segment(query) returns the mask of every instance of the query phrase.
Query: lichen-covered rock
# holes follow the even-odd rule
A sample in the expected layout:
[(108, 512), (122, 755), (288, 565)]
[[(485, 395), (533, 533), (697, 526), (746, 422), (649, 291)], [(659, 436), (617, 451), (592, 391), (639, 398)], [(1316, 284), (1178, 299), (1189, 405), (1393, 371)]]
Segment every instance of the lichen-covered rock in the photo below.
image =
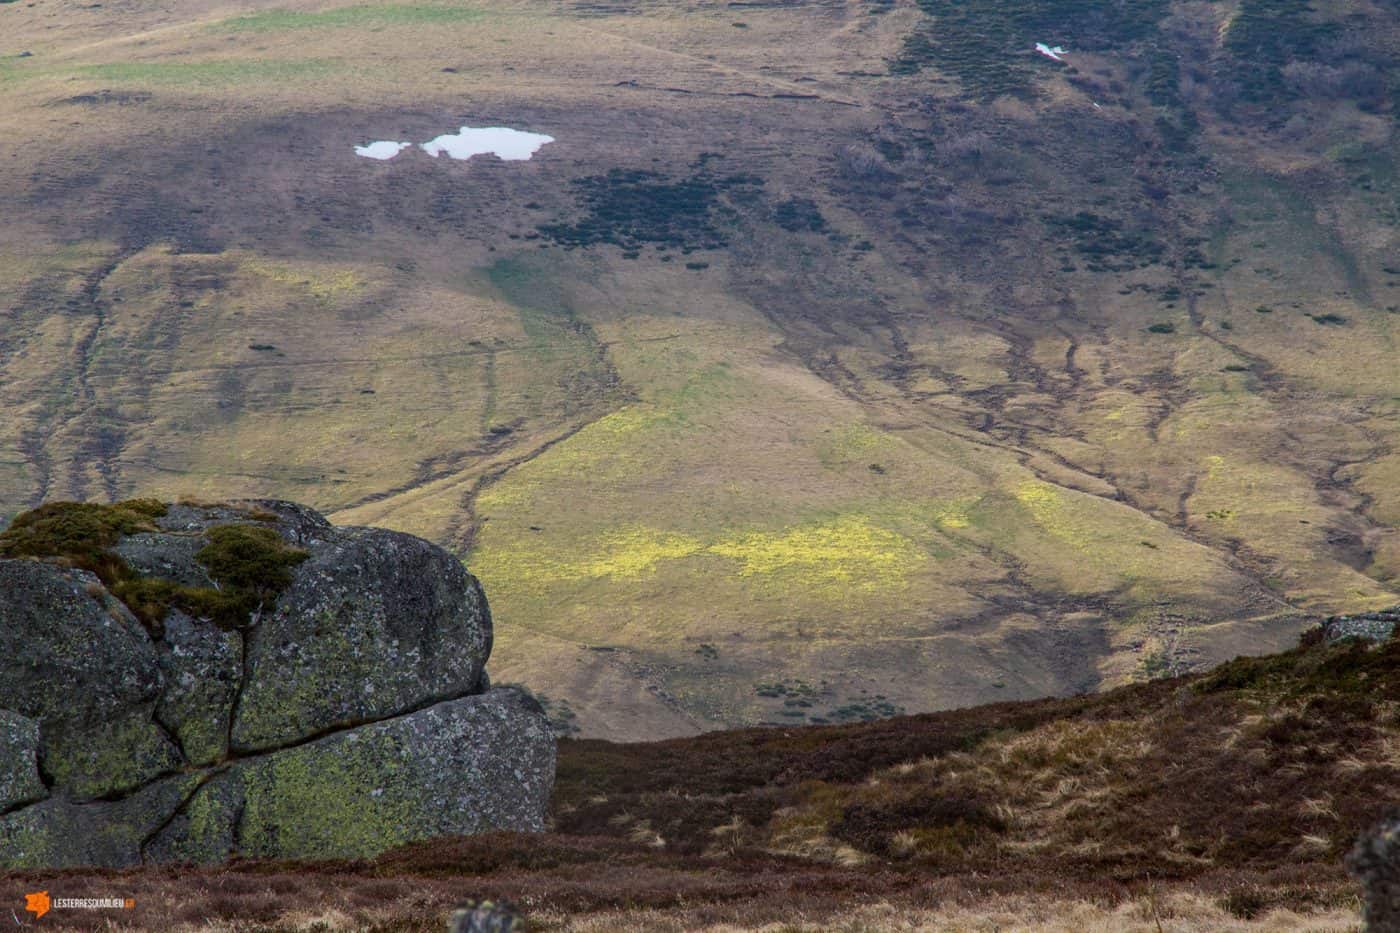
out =
[(209, 864), (223, 861), (237, 851), (237, 825), (244, 806), (243, 786), (239, 774), (225, 771), (214, 776), (197, 789), (167, 824), (147, 842), (141, 853), (144, 861), (162, 863), (172, 862)]
[(130, 612), (109, 596), (94, 575), (32, 560), (0, 560), (0, 703), (0, 708), (12, 710), (41, 723), (40, 765), (57, 790), (80, 800), (128, 791), (181, 764), (179, 753), (152, 717), (162, 684), (154, 643)]
[[(397, 844), (444, 834), (542, 829), (554, 771), (554, 739), (540, 705), (520, 689), (490, 690), (484, 667), (491, 649), (491, 618), (481, 586), (451, 554), (415, 537), (377, 529), (333, 527), (310, 508), (269, 500), (168, 506), (143, 500), (133, 505), (53, 504), (25, 524), (24, 545), (45, 559), (0, 559), (0, 867), (128, 865), (146, 861), (216, 862), (232, 855), (309, 858), (363, 857)], [(73, 528), (95, 528), (101, 539), (89, 544)], [(70, 568), (74, 562), (104, 574), (112, 592), (92, 573)]]
[(157, 718), (175, 736), (188, 762), (197, 765), (209, 764), (227, 755), (233, 706), (242, 677), (242, 639), (238, 633), (224, 630), (213, 624), (193, 619), (175, 609), (165, 618), (163, 636), (159, 648), (159, 665), (165, 679), (165, 688), (156, 709)]
[(142, 575), (162, 577), (187, 586), (206, 587), (213, 585), (211, 578), (194, 557), (207, 543), (203, 535), (196, 532), (180, 532), (174, 533), (148, 532), (124, 536), (113, 549), (133, 570)]
[(159, 780), (120, 800), (80, 803), (64, 797), (54, 797), (0, 817), (0, 868), (53, 868), (91, 866), (123, 867), (140, 864), (142, 843), (170, 817), (199, 782), (197, 777), (179, 776)]
[(326, 529), (320, 539), (304, 544), (312, 558), (298, 567), (275, 609), (248, 632), (246, 654), (247, 680), (235, 718), (231, 746), (240, 753), (266, 749), (340, 725), (390, 716), (432, 701), (477, 691), (491, 643), (491, 624), (486, 601), (477, 581), (447, 551), (412, 536), (377, 528)]
[(37, 760), (39, 745), (39, 725), (36, 721), (7, 710), (0, 709), (0, 814), (18, 806), (43, 799), (48, 794), (38, 773)]
[(260, 755), (238, 762), (217, 780), (201, 788), (147, 851), (148, 857), (210, 862), (232, 855), (288, 858), (365, 857), (399, 844), (435, 836), (468, 834), (492, 830), (540, 831), (554, 775), (554, 739), (540, 706), (524, 692), (504, 687), (488, 694), (444, 702), (420, 711), (343, 732), (296, 747)]

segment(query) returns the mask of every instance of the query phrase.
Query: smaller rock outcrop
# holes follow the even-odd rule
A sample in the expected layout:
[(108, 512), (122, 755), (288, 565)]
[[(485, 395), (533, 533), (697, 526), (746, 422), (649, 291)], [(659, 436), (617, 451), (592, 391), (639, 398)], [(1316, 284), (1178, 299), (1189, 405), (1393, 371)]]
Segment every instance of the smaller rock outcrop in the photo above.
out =
[(469, 903), (455, 910), (448, 921), (448, 933), (518, 933), (527, 929), (526, 922), (514, 907), (506, 903), (489, 901)]
[(123, 866), (149, 861), (219, 861), (232, 855), (305, 858), (370, 856), (396, 844), (439, 835), (542, 828), (554, 771), (554, 739), (539, 703), (520, 689), (491, 689), (484, 668), (491, 649), (491, 618), (482, 587), (453, 556), (420, 538), (380, 529), (335, 527), (307, 507), (272, 500), (174, 505), (139, 500), (109, 506), (57, 503), (21, 516), (0, 537), (0, 867)]
[(1347, 867), (1362, 885), (1364, 898), (1364, 917), (1367, 930), (1382, 933), (1400, 930), (1400, 811), (1395, 811), (1360, 836), (1346, 859)]
[(1388, 609), (1356, 614), (1331, 616), (1322, 623), (1323, 641), (1331, 643), (1347, 639), (1357, 639), (1367, 641), (1383, 641), (1391, 637), (1400, 619), (1400, 606)]

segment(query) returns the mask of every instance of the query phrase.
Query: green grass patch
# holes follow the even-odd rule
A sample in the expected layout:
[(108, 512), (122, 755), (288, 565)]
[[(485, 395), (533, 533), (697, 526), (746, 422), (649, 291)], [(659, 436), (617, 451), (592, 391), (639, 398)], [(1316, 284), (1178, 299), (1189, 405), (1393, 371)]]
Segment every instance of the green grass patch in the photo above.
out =
[(272, 9), (227, 19), (211, 27), (214, 31), (261, 33), (295, 29), (359, 28), (393, 26), (442, 25), (476, 21), (485, 16), (483, 12), (474, 8), (450, 4), (385, 4), (381, 5), (357, 5), (316, 12)]

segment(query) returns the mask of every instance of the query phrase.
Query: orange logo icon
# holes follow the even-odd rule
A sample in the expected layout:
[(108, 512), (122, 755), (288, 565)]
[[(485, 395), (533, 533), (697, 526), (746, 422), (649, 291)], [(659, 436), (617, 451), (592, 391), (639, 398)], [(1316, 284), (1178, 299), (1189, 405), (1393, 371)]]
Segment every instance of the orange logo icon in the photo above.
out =
[(50, 910), (51, 902), (47, 891), (39, 892), (25, 895), (25, 911), (34, 913), (36, 920), (40, 919)]

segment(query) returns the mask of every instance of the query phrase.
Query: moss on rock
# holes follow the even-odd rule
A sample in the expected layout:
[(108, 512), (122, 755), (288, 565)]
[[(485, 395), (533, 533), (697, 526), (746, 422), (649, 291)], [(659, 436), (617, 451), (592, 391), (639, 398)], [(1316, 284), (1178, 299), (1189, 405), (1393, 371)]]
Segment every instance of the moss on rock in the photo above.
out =
[(131, 709), (119, 719), (55, 723), (46, 726), (43, 768), (55, 785), (77, 799), (89, 799), (133, 790), (157, 775), (177, 770), (183, 763), (179, 752), (152, 719), (152, 704)]
[(509, 688), (449, 702), (252, 760), (236, 767), (243, 784), (243, 810), (238, 832), (239, 855), (289, 858), (366, 857), (411, 840), (494, 830), (540, 831), (554, 775), (555, 740), (540, 707), (526, 694)]
[(7, 869), (72, 867), (96, 865), (119, 867), (140, 863), (142, 841), (169, 819), (200, 781), (196, 776), (176, 776), (157, 782), (122, 800), (79, 803), (58, 796), (0, 817), (0, 866)]
[[(172, 606), (230, 629), (246, 624), (261, 606), (270, 604), (291, 581), (291, 569), (309, 556), (306, 551), (288, 545), (274, 529), (253, 523), (223, 524), (205, 530), (206, 543), (194, 556), (215, 586), (198, 586), (160, 576), (138, 573), (116, 549), (123, 537), (158, 530), (152, 522), (168, 514), (168, 506), (154, 499), (134, 499), (110, 505), (70, 502), (50, 503), (18, 516), (0, 538), (0, 557), (54, 558), (91, 572), (156, 636)], [(253, 512), (248, 517), (258, 518), (275, 514)]]

